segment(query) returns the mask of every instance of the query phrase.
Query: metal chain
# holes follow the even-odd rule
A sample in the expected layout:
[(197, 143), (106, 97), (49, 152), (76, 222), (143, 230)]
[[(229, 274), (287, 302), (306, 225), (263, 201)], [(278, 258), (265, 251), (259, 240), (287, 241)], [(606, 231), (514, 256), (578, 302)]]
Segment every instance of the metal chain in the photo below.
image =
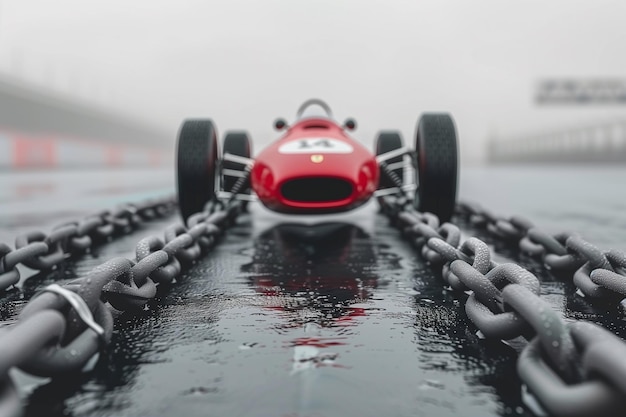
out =
[(116, 236), (130, 233), (137, 228), (141, 222), (150, 220), (167, 215), (175, 209), (176, 203), (173, 197), (157, 199), (150, 199), (138, 204), (125, 204), (111, 211), (105, 211), (92, 215), (87, 216), (79, 221), (62, 223), (53, 227), (51, 232), (47, 234), (42, 231), (32, 231), (18, 235), (15, 242), (15, 249), (11, 249), (7, 244), (0, 243), (0, 291), (4, 291), (19, 282), (20, 278), (19, 264), (38, 271), (46, 271), (56, 267), (70, 257), (86, 253), (99, 242), (111, 239)]
[[(592, 303), (609, 303), (616, 304), (626, 297), (626, 254), (616, 250), (604, 252), (574, 232), (563, 232), (552, 235), (534, 226), (526, 219), (519, 217), (504, 218), (496, 216), (476, 203), (463, 203), (457, 205), (457, 215), (468, 221), (476, 227), (486, 229), (495, 239), (518, 246), (521, 252), (533, 258), (540, 260), (545, 269), (556, 273), (562, 277), (569, 277), (579, 290), (578, 294), (584, 297)], [(515, 228), (516, 234), (503, 236), (502, 231)]]
[[(99, 353), (111, 340), (114, 318), (122, 311), (140, 311), (157, 294), (157, 285), (172, 283), (182, 271), (211, 248), (223, 230), (231, 224), (241, 209), (240, 202), (235, 202), (213, 213), (213, 206), (193, 216), (193, 224), (188, 228), (181, 224), (175, 224), (165, 228), (164, 241), (156, 236), (150, 236), (139, 241), (136, 246), (136, 259), (114, 258), (96, 267), (84, 277), (72, 281), (62, 287), (53, 284), (34, 296), (19, 314), (17, 322), (0, 335), (0, 400), (0, 411), (7, 411), (1, 415), (21, 415), (21, 405), (8, 372), (13, 366), (37, 376), (52, 377), (88, 370), (98, 357)], [(92, 221), (91, 216), (82, 223), (65, 225), (56, 229), (48, 237), (42, 233), (26, 234), (19, 238), (20, 248), (12, 252), (6, 245), (0, 245), (2, 275), (12, 279), (16, 277), (15, 266), (19, 263), (35, 266), (49, 267), (69, 254), (65, 251), (72, 237), (92, 236), (90, 230), (105, 238), (117, 233), (126, 233), (137, 225), (142, 218), (153, 218), (168, 213), (162, 205), (172, 206), (169, 199), (155, 204), (125, 207), (111, 212), (103, 212), (94, 217), (103, 221)], [(77, 234), (81, 224), (86, 226)]]
[[(514, 263), (498, 264), (490, 260), (491, 253), (486, 243), (474, 237), (462, 242), (456, 238), (461, 235), (458, 227), (449, 223), (439, 226), (428, 213), (419, 213), (394, 197), (382, 197), (382, 210), (413, 244), (417, 246), (426, 261), (441, 272), (442, 279), (465, 303), (466, 314), (478, 330), (481, 337), (504, 340), (523, 338), (528, 342), (522, 350), (517, 363), (518, 372), (529, 394), (524, 399), (533, 398), (552, 415), (563, 416), (620, 415), (626, 406), (626, 342), (602, 327), (588, 322), (565, 323), (540, 296), (540, 282), (532, 273)], [(456, 214), (476, 227), (485, 229), (496, 239), (509, 244), (515, 244), (529, 256), (542, 259), (547, 270), (557, 270), (562, 274), (568, 273), (582, 295), (592, 302), (616, 302), (626, 298), (626, 254), (615, 250), (603, 252), (572, 232), (550, 235), (533, 226), (531, 222), (521, 217), (506, 218), (497, 216), (473, 203), (460, 203)]]

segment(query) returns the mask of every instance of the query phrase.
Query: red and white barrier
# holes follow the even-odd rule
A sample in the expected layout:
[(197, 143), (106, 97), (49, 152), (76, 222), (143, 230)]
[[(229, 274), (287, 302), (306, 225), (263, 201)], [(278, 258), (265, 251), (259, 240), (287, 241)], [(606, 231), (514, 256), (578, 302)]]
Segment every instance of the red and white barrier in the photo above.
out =
[(118, 144), (112, 144), (103, 142), (51, 136), (22, 134), (17, 132), (0, 131), (0, 169), (69, 168), (80, 168), (91, 167), (95, 168), (118, 167), (165, 167), (171, 165), (173, 160), (173, 154), (162, 149)]

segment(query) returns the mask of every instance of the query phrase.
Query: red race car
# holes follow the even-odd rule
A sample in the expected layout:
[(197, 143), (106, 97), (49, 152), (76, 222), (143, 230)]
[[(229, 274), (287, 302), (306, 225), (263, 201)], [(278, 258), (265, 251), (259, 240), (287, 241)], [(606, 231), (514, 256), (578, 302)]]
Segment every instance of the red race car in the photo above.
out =
[(217, 130), (210, 119), (193, 119), (184, 121), (178, 135), (177, 152), (177, 183), (179, 207), (184, 220), (195, 213), (203, 210), (208, 203), (221, 201), (225, 203), (236, 200), (259, 201), (266, 207), (277, 212), (295, 214), (312, 214), (344, 212), (359, 207), (373, 197), (408, 197), (417, 210), (432, 212), (445, 222), (451, 217), (456, 202), (458, 167), (458, 150), (456, 130), (452, 118), (447, 114), (424, 114), (419, 118), (414, 148), (405, 147), (399, 132), (385, 131), (378, 134), (374, 153), (346, 133), (356, 128), (355, 120), (349, 119), (342, 125), (333, 119), (331, 110), (325, 102), (313, 98), (302, 104), (297, 113), (296, 121), (290, 126), (282, 119), (275, 120), (275, 128), (285, 133), (252, 160), (250, 137), (244, 132), (227, 132), (224, 139), (222, 155), (219, 151)]

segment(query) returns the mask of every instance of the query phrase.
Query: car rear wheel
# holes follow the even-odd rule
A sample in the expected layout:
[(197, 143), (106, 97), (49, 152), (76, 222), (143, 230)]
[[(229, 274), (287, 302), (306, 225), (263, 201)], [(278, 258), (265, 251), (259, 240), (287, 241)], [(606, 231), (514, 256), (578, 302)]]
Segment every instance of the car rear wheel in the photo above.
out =
[(449, 114), (423, 114), (418, 123), (415, 146), (417, 153), (417, 168), (416, 172), (418, 187), (415, 196), (415, 207), (422, 212), (430, 212), (438, 216), (441, 222), (448, 221), (452, 216), (456, 202), (458, 170), (458, 148), (456, 131), (453, 119)]
[[(223, 151), (225, 155), (227, 153), (247, 158), (250, 158), (252, 153), (251, 142), (247, 133), (245, 132), (227, 132), (224, 138)], [(231, 192), (241, 177), (239, 177), (228, 175), (223, 175), (223, 183), (224, 191)], [(233, 162), (224, 160), (222, 164), (223, 170), (231, 170), (244, 172), (244, 167), (240, 164)], [(249, 179), (248, 178), (241, 187), (236, 187), (240, 190), (234, 190), (240, 193), (250, 194), (250, 188)], [(247, 201), (243, 201), (241, 206), (245, 209), (247, 205)]]
[[(390, 131), (379, 132), (375, 145), (375, 149), (376, 155), (380, 155), (403, 147), (403, 143), (400, 132)], [(383, 169), (380, 169), (379, 189), (389, 188), (398, 186)], [(403, 167), (398, 167), (390, 170), (391, 173), (392, 171), (401, 182), (403, 178)], [(390, 165), (398, 163), (402, 163), (403, 159), (402, 155), (386, 161), (386, 164)]]
[(217, 133), (213, 121), (206, 119), (185, 120), (179, 132), (177, 144), (177, 188), (179, 208), (184, 222), (193, 214), (202, 211), (207, 203), (215, 198), (215, 188), (218, 153)]

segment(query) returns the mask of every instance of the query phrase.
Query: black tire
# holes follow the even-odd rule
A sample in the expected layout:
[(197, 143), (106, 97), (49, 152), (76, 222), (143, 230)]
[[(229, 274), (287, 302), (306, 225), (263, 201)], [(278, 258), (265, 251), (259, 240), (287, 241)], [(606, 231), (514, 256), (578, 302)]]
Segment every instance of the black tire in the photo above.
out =
[(450, 220), (456, 203), (458, 171), (458, 148), (456, 131), (454, 122), (450, 114), (425, 114), (420, 117), (417, 128), (415, 147), (417, 151), (417, 167), (416, 171), (418, 186), (415, 196), (415, 207), (422, 212), (430, 212), (438, 216), (441, 222)]
[[(239, 156), (250, 158), (252, 153), (251, 148), (251, 142), (247, 133), (245, 132), (227, 132), (224, 138), (223, 151), (224, 154), (228, 153)], [(229, 176), (223, 175), (223, 185), (224, 191), (230, 192), (237, 181), (238, 177)], [(223, 169), (229, 169), (243, 171), (243, 165), (224, 160), (222, 165)], [(249, 194), (249, 183), (246, 188)], [(241, 192), (245, 192), (245, 190), (241, 190)]]
[[(403, 145), (403, 141), (399, 132), (391, 131), (384, 131), (379, 133), (376, 139), (375, 148), (376, 155), (378, 155), (401, 148)], [(384, 172), (380, 169), (379, 189), (391, 188), (397, 186), (391, 178)], [(386, 161), (387, 164), (392, 164), (403, 161), (403, 156), (399, 156)], [(397, 168), (392, 170), (401, 181), (403, 177), (403, 168)]]
[(207, 203), (215, 198), (215, 185), (218, 154), (218, 146), (217, 133), (213, 121), (206, 119), (184, 120), (179, 132), (177, 146), (177, 186), (179, 209), (185, 223), (192, 214), (202, 211)]

